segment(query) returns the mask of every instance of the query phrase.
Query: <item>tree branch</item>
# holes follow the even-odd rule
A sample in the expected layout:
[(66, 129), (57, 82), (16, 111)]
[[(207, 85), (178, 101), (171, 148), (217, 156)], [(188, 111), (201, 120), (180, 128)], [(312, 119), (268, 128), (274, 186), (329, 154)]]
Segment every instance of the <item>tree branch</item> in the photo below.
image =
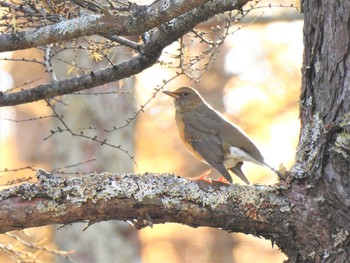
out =
[(115, 15), (103, 9), (103, 14), (98, 14), (86, 15), (47, 26), (35, 29), (30, 29), (16, 33), (6, 33), (0, 35), (0, 52), (18, 50), (31, 48), (54, 43), (71, 40), (78, 37), (96, 35), (104, 36), (113, 35), (132, 35), (141, 34), (149, 30), (169, 21), (174, 18), (191, 10), (209, 1), (210, 0), (186, 0), (174, 1), (163, 0), (156, 1), (148, 6), (139, 6), (135, 4), (131, 5), (131, 14), (121, 13)]
[(141, 175), (99, 174), (92, 174), (88, 176), (66, 178), (48, 174), (41, 169), (37, 173), (38, 183), (27, 183), (0, 191), (0, 233), (15, 230), (51, 224), (67, 224), (76, 222), (87, 221), (91, 224), (97, 222), (109, 220), (133, 221), (138, 229), (149, 225), (170, 222), (182, 223), (193, 227), (206, 226), (220, 228), (230, 232), (243, 232), (271, 239), (278, 244), (283, 240), (284, 244), (291, 244), (290, 239), (291, 235), (287, 222), (290, 212), (290, 206), (279, 193), (280, 189), (275, 186), (251, 186), (229, 185), (218, 183), (211, 185), (204, 182), (194, 182), (168, 174), (164, 175), (148, 174)]
[(53, 97), (71, 93), (86, 89), (92, 88), (97, 86), (129, 77), (138, 73), (154, 64), (160, 56), (162, 49), (161, 50), (149, 53), (144, 53), (126, 61), (120, 63), (115, 66), (94, 72), (78, 77), (63, 80), (46, 84), (40, 85), (34, 88), (10, 93), (0, 93), (0, 106), (12, 106), (35, 101), (47, 98), (53, 98)]
[(163, 49), (191, 30), (195, 25), (208, 19), (216, 14), (231, 10), (240, 8), (242, 4), (249, 1), (238, 1), (237, 3), (229, 1), (216, 1), (212, 2), (201, 6), (200, 10), (193, 10), (182, 15), (168, 23), (164, 24), (144, 38), (145, 43), (140, 46), (140, 53), (136, 56), (126, 61), (120, 63), (113, 67), (108, 68), (85, 75), (60, 81), (38, 86), (34, 88), (10, 93), (0, 93), (0, 106), (12, 106), (71, 93), (116, 81), (134, 75), (155, 64), (161, 54)]

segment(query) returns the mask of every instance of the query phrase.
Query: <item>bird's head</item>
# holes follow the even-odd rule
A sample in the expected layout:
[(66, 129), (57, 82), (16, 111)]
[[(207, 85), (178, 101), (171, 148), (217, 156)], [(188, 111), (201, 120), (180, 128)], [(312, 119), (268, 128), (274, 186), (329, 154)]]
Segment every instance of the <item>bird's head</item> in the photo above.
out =
[(173, 97), (175, 107), (178, 112), (185, 112), (197, 107), (199, 105), (204, 104), (203, 100), (197, 91), (190, 87), (182, 87), (178, 89), (172, 92), (173, 91), (164, 91), (162, 92), (169, 96)]

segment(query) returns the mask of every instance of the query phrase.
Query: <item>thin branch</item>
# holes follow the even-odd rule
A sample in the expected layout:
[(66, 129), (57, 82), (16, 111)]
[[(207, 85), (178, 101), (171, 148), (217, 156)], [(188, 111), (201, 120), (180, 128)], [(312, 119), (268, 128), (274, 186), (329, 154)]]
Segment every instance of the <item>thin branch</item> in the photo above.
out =
[(22, 167), (18, 168), (14, 168), (10, 169), (6, 168), (5, 169), (0, 171), (0, 173), (11, 172), (16, 172), (24, 170), (28, 170), (35, 171), (34, 165), (30, 166)]
[(74, 262), (73, 261), (69, 256), (72, 252), (62, 251), (49, 249), (48, 247), (44, 246), (43, 246), (29, 242), (16, 235), (12, 233), (5, 233), (5, 235), (9, 237), (14, 239), (22, 244), (26, 247), (30, 249), (34, 249), (34, 250), (48, 253), (54, 255), (60, 256), (64, 258), (70, 262)]
[(49, 46), (46, 46), (45, 50), (44, 63), (46, 70), (48, 73), (52, 81), (57, 81), (57, 78), (52, 66), (52, 56), (53, 58), (52, 51), (52, 45), (47, 45)]
[(89, 159), (85, 161), (70, 165), (65, 166), (63, 167), (55, 168), (51, 170), (51, 173), (64, 174), (66, 174), (65, 170), (69, 168), (74, 168), (78, 166), (86, 164), (92, 162), (96, 160), (96, 158), (91, 158), (93, 159)]
[(78, 0), (71, 0), (72, 2), (78, 6), (90, 11), (97, 12), (101, 11), (101, 7), (95, 3), (91, 2), (92, 1)]
[(124, 46), (128, 47), (137, 51), (139, 51), (140, 47), (140, 45), (139, 44), (135, 42), (119, 36), (114, 35), (112, 36), (107, 36), (106, 38), (110, 40), (118, 43)]
[(41, 77), (28, 81), (24, 82), (22, 85), (11, 88), (4, 91), (4, 93), (8, 93), (18, 90), (24, 90), (24, 87), (27, 86), (34, 84), (34, 82), (40, 81), (43, 78)]
[(145, 43), (140, 46), (141, 52), (136, 56), (126, 61), (120, 63), (113, 67), (94, 72), (80, 77), (68, 79), (38, 86), (35, 88), (13, 93), (0, 93), (0, 106), (11, 106), (35, 101), (43, 99), (71, 93), (119, 80), (136, 74), (151, 66), (156, 63), (164, 48), (169, 45), (188, 32), (197, 24), (204, 21), (218, 13), (240, 8), (246, 1), (242, 1), (235, 5), (229, 1), (217, 1), (216, 5), (209, 4), (203, 5), (200, 13), (196, 10), (185, 14), (173, 20), (171, 24), (165, 24), (158, 29), (153, 31), (144, 39)]
[[(134, 120), (138, 117), (138, 115), (142, 113), (147, 105), (151, 103), (152, 100), (156, 97), (159, 92), (163, 90), (165, 86), (180, 76), (182, 74), (176, 74), (168, 79), (163, 81), (162, 85), (155, 88), (153, 93), (147, 101), (143, 104), (139, 106), (139, 110), (136, 111), (132, 117), (128, 118), (124, 124), (120, 126), (116, 127), (115, 125), (112, 129), (105, 129), (102, 131), (106, 132), (110, 132), (118, 130), (126, 127)], [(88, 130), (99, 130), (97, 129), (89, 128)]]
[(19, 123), (33, 121), (49, 118), (52, 118), (56, 116), (54, 115), (47, 115), (49, 116), (44, 116), (34, 117), (25, 119), (15, 120), (17, 119), (12, 119), (8, 118), (0, 117), (1, 120), (4, 120), (12, 122)]
[(21, 58), (23, 59), (9, 58), (0, 58), (0, 61), (4, 61), (17, 62), (27, 62), (41, 64), (39, 65), (44, 65), (44, 63), (35, 59), (29, 59)]
[(107, 139), (100, 139), (96, 136), (98, 135), (92, 136), (86, 135), (82, 130), (79, 134), (70, 129), (69, 125), (63, 120), (64, 116), (58, 114), (58, 113), (55, 108), (50, 102), (49, 100), (45, 100), (53, 112), (55, 117), (56, 117), (63, 126), (65, 128), (61, 128), (59, 125), (56, 130), (51, 130), (51, 134), (43, 139), (46, 140), (58, 133), (67, 132), (72, 136), (75, 137), (79, 137), (93, 141), (100, 144), (101, 146), (105, 145), (119, 150), (126, 154), (132, 161), (136, 164), (134, 156), (130, 154), (130, 152), (122, 147), (122, 145), (115, 145), (108, 142)]
[(79, 95), (88, 96), (86, 95), (95, 96), (103, 95), (118, 94), (127, 93), (131, 93), (130, 91), (126, 91), (118, 90), (119, 91), (115, 91), (101, 92), (103, 91), (99, 92), (79, 92), (68, 94), (66, 94), (70, 96), (75, 95)]

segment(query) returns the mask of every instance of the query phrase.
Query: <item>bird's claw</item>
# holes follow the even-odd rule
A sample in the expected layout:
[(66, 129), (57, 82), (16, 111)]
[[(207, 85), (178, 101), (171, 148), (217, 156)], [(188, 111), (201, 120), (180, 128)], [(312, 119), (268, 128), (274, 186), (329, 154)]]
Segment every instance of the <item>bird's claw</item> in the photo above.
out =
[(222, 183), (226, 184), (230, 184), (230, 183), (225, 177), (222, 176), (217, 180), (214, 181)]
[(212, 171), (213, 170), (209, 169), (206, 171), (198, 177), (194, 178), (191, 178), (188, 180), (193, 181), (204, 181), (210, 184), (212, 184), (212, 179), (211, 179), (207, 177)]

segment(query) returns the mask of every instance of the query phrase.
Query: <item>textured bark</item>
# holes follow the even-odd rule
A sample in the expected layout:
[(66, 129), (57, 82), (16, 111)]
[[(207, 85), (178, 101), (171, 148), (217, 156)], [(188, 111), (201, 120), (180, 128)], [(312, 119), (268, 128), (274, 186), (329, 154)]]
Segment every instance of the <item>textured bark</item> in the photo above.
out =
[(194, 227), (202, 226), (219, 227), (227, 231), (249, 233), (285, 243), (289, 242), (291, 234), (288, 229), (288, 224), (281, 224), (290, 213), (291, 208), (286, 200), (279, 195), (280, 187), (226, 185), (219, 183), (215, 185), (210, 185), (204, 182), (197, 183), (171, 175), (162, 175), (148, 174), (140, 175), (92, 174), (88, 176), (65, 178), (47, 174), (40, 169), (37, 174), (39, 183), (28, 183), (7, 189), (0, 192), (0, 232), (4, 232), (19, 229), (56, 223), (65, 224), (86, 221), (90, 224), (106, 220), (116, 219), (132, 222), (138, 228), (158, 223), (175, 222), (184, 224)]
[(6, 33), (0, 35), (0, 52), (8, 51), (12, 51), (31, 48), (54, 43), (71, 40), (78, 37), (96, 35), (104, 36), (115, 35), (132, 35), (141, 34), (149, 30), (169, 21), (174, 18), (191, 10), (209, 1), (210, 0), (186, 0), (174, 1), (160, 0), (153, 3), (148, 6), (140, 6), (132, 3), (129, 14), (118, 13), (115, 15), (104, 10), (103, 14), (96, 14), (83, 16), (36, 29), (31, 29), (16, 33)]
[(300, 114), (302, 127), (297, 155), (297, 161), (292, 170), (296, 180), (291, 186), (288, 199), (294, 207), (295, 215), (293, 229), (296, 249), (293, 258), (299, 262), (350, 262), (350, 127), (350, 52), (349, 39), (350, 25), (350, 2), (346, 0), (334, 1), (305, 0), (302, 7), (305, 15), (304, 36), (305, 47), (302, 74), (302, 84)]

